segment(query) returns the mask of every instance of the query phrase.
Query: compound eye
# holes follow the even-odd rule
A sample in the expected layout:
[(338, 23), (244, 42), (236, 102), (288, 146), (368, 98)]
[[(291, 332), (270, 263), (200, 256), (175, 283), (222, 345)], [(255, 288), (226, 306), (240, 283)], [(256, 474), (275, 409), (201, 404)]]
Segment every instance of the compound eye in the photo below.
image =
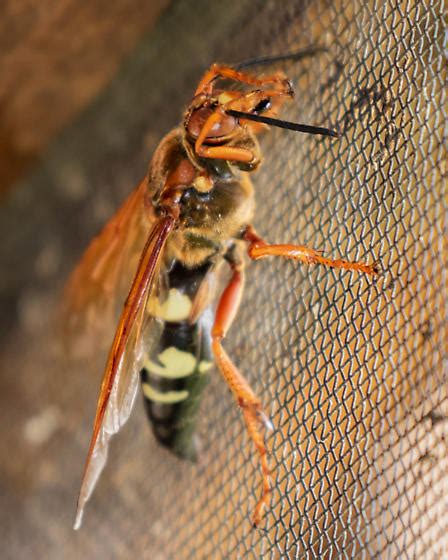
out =
[[(237, 120), (230, 115), (224, 114), (218, 122), (216, 122), (208, 133), (207, 139), (216, 140), (231, 135), (234, 131), (237, 125)], [(213, 109), (208, 107), (203, 107), (194, 111), (191, 115), (188, 122), (187, 127), (188, 132), (193, 138), (197, 138), (200, 134), (207, 120), (213, 114)]]
[(258, 114), (270, 109), (272, 105), (270, 100), (271, 99), (267, 98), (266, 99), (262, 99), (255, 107), (253, 110), (254, 113)]

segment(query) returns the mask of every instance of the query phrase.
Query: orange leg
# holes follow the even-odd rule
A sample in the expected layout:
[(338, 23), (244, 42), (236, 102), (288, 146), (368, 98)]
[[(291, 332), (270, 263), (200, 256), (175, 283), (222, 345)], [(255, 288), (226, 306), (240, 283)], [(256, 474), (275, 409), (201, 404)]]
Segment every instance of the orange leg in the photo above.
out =
[[(261, 92), (253, 92), (247, 95), (235, 98), (231, 100), (214, 111), (205, 122), (195, 143), (195, 153), (201, 157), (226, 160), (245, 163), (255, 165), (259, 163), (258, 158), (252, 151), (244, 148), (224, 145), (218, 146), (209, 146), (204, 144), (211, 130), (223, 120), (228, 117), (225, 112), (229, 109), (233, 109), (245, 112), (251, 112), (258, 102), (269, 97), (272, 101), (272, 109), (265, 111), (265, 115), (275, 115), (277, 110), (280, 106), (286, 93), (279, 91), (263, 91)], [(250, 121), (250, 126), (253, 132), (262, 131), (265, 125), (257, 125)]]
[(262, 86), (266, 84), (279, 84), (285, 91), (289, 91), (292, 88), (289, 82), (281, 72), (277, 73), (273, 75), (262, 78), (259, 78), (247, 73), (238, 71), (231, 67), (217, 64), (213, 64), (209, 70), (205, 73), (198, 86), (195, 95), (204, 94), (212, 94), (213, 82), (217, 77), (225, 78), (251, 85)]
[(263, 490), (254, 512), (253, 523), (255, 527), (260, 523), (264, 506), (268, 503), (271, 490), (270, 477), (270, 470), (267, 458), (267, 452), (260, 426), (264, 425), (267, 429), (272, 429), (272, 425), (262, 409), (261, 403), (254, 393), (246, 380), (238, 370), (225, 351), (221, 343), (234, 319), (240, 303), (244, 281), (242, 263), (231, 263), (233, 274), (226, 288), (222, 294), (219, 302), (212, 331), (212, 348), (217, 365), (242, 410), (248, 432), (258, 451), (260, 458), (263, 481)]
[(212, 113), (203, 126), (200, 134), (196, 140), (195, 145), (195, 153), (201, 157), (228, 160), (237, 162), (250, 163), (256, 164), (255, 157), (252, 151), (242, 148), (227, 146), (207, 146), (203, 144), (207, 136), (215, 124), (222, 120), (224, 115), (218, 110)]
[(280, 256), (300, 261), (306, 264), (322, 264), (331, 267), (357, 271), (372, 275), (376, 275), (378, 271), (376, 263), (370, 264), (355, 262), (350, 262), (340, 259), (333, 260), (322, 256), (321, 252), (304, 246), (285, 244), (278, 244), (274, 245), (268, 244), (261, 238), (256, 233), (252, 226), (248, 226), (244, 234), (243, 238), (249, 242), (248, 250), (248, 254), (251, 259), (255, 260), (269, 256)]
[[(268, 78), (259, 79), (247, 74), (242, 73), (225, 66), (213, 65), (211, 69), (207, 72), (196, 91), (196, 95), (205, 93), (211, 94), (213, 80), (219, 76), (229, 78), (250, 84), (262, 85), (268, 83), (274, 83), (274, 89), (250, 92), (244, 95), (231, 92), (229, 100), (223, 103), (211, 114), (203, 125), (200, 133), (195, 142), (195, 151), (198, 156), (206, 158), (221, 159), (255, 165), (259, 163), (258, 159), (252, 151), (244, 148), (224, 145), (218, 146), (211, 146), (204, 144), (213, 128), (229, 117), (225, 112), (230, 109), (246, 112), (251, 112), (262, 99), (269, 99), (272, 106), (269, 110), (265, 111), (265, 115), (274, 114), (284, 101), (284, 97), (292, 98), (294, 93), (292, 86), (282, 73), (277, 74)], [(263, 125), (250, 122), (250, 127), (254, 133), (264, 129)], [(229, 96), (228, 92), (223, 95)]]

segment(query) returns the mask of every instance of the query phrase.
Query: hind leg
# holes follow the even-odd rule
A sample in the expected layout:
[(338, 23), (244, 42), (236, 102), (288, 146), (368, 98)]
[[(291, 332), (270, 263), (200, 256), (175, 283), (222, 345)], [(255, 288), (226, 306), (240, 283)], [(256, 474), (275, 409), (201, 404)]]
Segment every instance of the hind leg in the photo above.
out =
[(233, 363), (222, 346), (222, 342), (234, 319), (240, 303), (244, 282), (243, 264), (241, 260), (229, 262), (232, 269), (232, 276), (220, 299), (216, 313), (214, 325), (212, 331), (212, 348), (217, 365), (242, 411), (250, 438), (256, 446), (260, 459), (263, 482), (262, 494), (255, 508), (253, 519), (254, 527), (260, 523), (264, 507), (268, 503), (271, 490), (270, 477), (270, 470), (267, 459), (267, 452), (262, 431), (263, 427), (272, 429), (272, 425), (263, 411), (260, 401), (253, 391), (244, 377)]

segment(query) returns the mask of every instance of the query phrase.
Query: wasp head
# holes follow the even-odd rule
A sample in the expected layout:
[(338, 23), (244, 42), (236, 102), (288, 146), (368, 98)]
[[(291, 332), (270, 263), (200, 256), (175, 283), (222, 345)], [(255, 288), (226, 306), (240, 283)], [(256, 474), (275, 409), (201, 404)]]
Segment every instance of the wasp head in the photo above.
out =
[[(184, 125), (187, 140), (192, 147), (195, 156), (200, 158), (223, 159), (245, 170), (252, 170), (258, 163), (260, 158), (257, 142), (253, 136), (267, 127), (266, 123), (255, 122), (255, 118), (270, 118), (276, 115), (284, 101), (293, 97), (293, 89), (291, 84), (281, 72), (269, 77), (258, 77), (243, 73), (226, 66), (213, 65), (200, 82), (195, 95), (185, 114)], [(241, 83), (244, 88), (226, 89), (218, 89), (217, 82), (223, 79)]]

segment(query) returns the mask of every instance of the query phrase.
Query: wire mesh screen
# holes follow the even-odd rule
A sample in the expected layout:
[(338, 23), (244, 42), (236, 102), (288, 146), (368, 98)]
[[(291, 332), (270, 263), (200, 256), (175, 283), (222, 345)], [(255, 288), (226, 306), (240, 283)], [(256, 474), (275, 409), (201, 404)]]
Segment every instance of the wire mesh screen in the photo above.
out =
[[(276, 429), (267, 438), (273, 475), (273, 497), (260, 529), (253, 530), (250, 517), (261, 489), (257, 456), (248, 440), (241, 414), (216, 370), (202, 404), (199, 429), (203, 450), (197, 466), (177, 460), (150, 439), (141, 407), (112, 447), (108, 466), (86, 513), (86, 521), (72, 556), (163, 559), (242, 558), (442, 558), (448, 548), (448, 522), (446, 430), (448, 412), (444, 363), (445, 325), (443, 151), (443, 126), (445, 119), (442, 2), (438, 0), (381, 1), (237, 2), (213, 3), (202, 1), (173, 2), (142, 50), (135, 74), (123, 72), (119, 80), (134, 84), (133, 94), (123, 95), (116, 85), (114, 119), (100, 120), (97, 129), (111, 144), (108, 159), (96, 176), (89, 170), (94, 152), (86, 149), (83, 172), (111, 210), (111, 191), (129, 190), (129, 176), (124, 177), (123, 162), (143, 161), (160, 138), (159, 132), (177, 123), (201, 73), (214, 61), (237, 62), (253, 56), (283, 53), (311, 45), (326, 46), (327, 50), (298, 62), (279, 65), (293, 81), (297, 95), (282, 115), (291, 120), (339, 128), (340, 139), (323, 139), (275, 129), (262, 136), (263, 166), (253, 177), (257, 200), (255, 227), (267, 241), (306, 244), (332, 257), (379, 263), (380, 274), (375, 280), (355, 273), (295, 264), (277, 259), (248, 264), (245, 298), (225, 346), (260, 398)], [(66, 545), (73, 496), (42, 488), (49, 501), (32, 516), (27, 530), (38, 532), (41, 511), (57, 512), (62, 500), (67, 511), (62, 524), (38, 550), (58, 552)], [(93, 401), (99, 380), (78, 376), (67, 380), (58, 375), (51, 380), (66, 411), (72, 402)], [(79, 443), (60, 462), (61, 472), (81, 463), (91, 419), (85, 409), (71, 420), (73, 425), (82, 421), (83, 445)], [(72, 161), (59, 171), (44, 170), (42, 184), (57, 184), (64, 176), (81, 182)], [(146, 106), (138, 121), (128, 116), (129, 107)], [(67, 220), (52, 212), (61, 222), (59, 230), (67, 232)], [(89, 220), (95, 213), (95, 205), (85, 202)], [(145, 148), (135, 153), (137, 138), (144, 138)], [(87, 129), (86, 143), (98, 142)], [(73, 146), (85, 141), (71, 134)], [(77, 230), (88, 240), (88, 227)], [(105, 216), (97, 211), (96, 228)], [(114, 105), (106, 95), (102, 106)], [(126, 119), (131, 133), (123, 133)]]
[(338, 127), (342, 133), (340, 140), (316, 139), (273, 129), (261, 142), (265, 157), (262, 170), (254, 177), (258, 203), (256, 226), (264, 237), (275, 242), (303, 242), (330, 255), (380, 262), (381, 274), (375, 281), (356, 274), (273, 261), (249, 265), (246, 297), (226, 346), (262, 400), (276, 428), (268, 440), (274, 485), (272, 503), (261, 530), (252, 530), (249, 516), (261, 487), (258, 466), (240, 415), (217, 375), (203, 407), (202, 439), (205, 446), (202, 463), (181, 475), (164, 471), (163, 481), (151, 491), (151, 501), (160, 505), (158, 521), (148, 541), (161, 558), (441, 558), (447, 549), (446, 452), (443, 431), (446, 426), (446, 379), (443, 372), (443, 267), (442, 126), (444, 120), (440, 4), (436, 2), (341, 2), (261, 3), (233, 30), (231, 52), (222, 52), (234, 61), (254, 54), (281, 53), (316, 43), (328, 46), (328, 52), (283, 67), (296, 86), (296, 98), (285, 114), (289, 119)]

